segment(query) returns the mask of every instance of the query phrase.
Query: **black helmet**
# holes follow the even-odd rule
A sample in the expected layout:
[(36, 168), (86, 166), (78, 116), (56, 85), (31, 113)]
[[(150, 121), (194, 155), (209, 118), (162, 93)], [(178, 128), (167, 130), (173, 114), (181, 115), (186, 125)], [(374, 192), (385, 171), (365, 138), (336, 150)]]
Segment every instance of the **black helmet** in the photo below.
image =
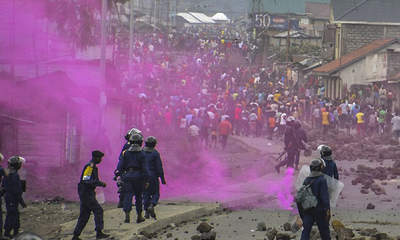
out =
[(23, 157), (18, 156), (14, 156), (9, 159), (8, 160), (8, 166), (13, 169), (15, 170), (19, 170), (21, 167), (23, 162), (24, 164), (25, 160)]
[(311, 161), (310, 166), (310, 170), (313, 171), (321, 171), (323, 168), (324, 167), (324, 163), (322, 159), (315, 159)]
[(326, 146), (322, 146), (320, 152), (321, 157), (325, 157), (330, 156), (332, 155), (332, 151), (330, 147)]
[(157, 139), (153, 136), (148, 136), (150, 137), (147, 137), (145, 142), (145, 146), (149, 148), (153, 148), (155, 147), (157, 143)]
[(141, 146), (143, 142), (143, 138), (142, 135), (138, 134), (134, 134), (130, 136), (129, 141), (130, 143), (139, 145)]

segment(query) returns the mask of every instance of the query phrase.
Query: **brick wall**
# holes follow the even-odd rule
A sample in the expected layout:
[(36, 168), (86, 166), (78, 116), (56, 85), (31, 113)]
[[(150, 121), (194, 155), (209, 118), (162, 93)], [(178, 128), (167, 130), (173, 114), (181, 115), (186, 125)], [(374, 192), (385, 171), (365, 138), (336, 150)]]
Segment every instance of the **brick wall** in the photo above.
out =
[(385, 38), (400, 38), (400, 26), (373, 25), (359, 24), (342, 24), (342, 39), (343, 37), (342, 45), (343, 43), (342, 52), (342, 56), (375, 40)]

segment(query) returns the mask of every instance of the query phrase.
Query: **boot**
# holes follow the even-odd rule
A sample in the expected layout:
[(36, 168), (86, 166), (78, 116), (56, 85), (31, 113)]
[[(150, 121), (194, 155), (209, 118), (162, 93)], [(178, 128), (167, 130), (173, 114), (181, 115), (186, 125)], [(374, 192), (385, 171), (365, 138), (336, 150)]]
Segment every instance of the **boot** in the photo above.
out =
[(156, 219), (156, 214), (155, 213), (154, 206), (155, 205), (151, 204), (148, 209), (148, 211), (151, 217), (155, 219)]
[(140, 223), (145, 221), (145, 219), (142, 215), (142, 212), (138, 212), (137, 217), (137, 221), (135, 222)]
[(278, 164), (276, 167), (275, 165), (275, 169), (279, 175), (280, 171), (280, 166)]
[(79, 237), (79, 236), (74, 235), (72, 239), (73, 240), (81, 240)]
[(124, 222), (126, 223), (130, 223), (130, 212), (125, 212), (125, 218)]
[(110, 237), (110, 235), (108, 234), (103, 233), (102, 231), (98, 231), (96, 234), (96, 239), (104, 239)]
[(12, 238), (11, 231), (10, 230), (6, 230), (4, 236), (5, 238), (10, 239)]
[(151, 218), (150, 217), (150, 214), (148, 210), (145, 211), (145, 216), (143, 216), (147, 219)]

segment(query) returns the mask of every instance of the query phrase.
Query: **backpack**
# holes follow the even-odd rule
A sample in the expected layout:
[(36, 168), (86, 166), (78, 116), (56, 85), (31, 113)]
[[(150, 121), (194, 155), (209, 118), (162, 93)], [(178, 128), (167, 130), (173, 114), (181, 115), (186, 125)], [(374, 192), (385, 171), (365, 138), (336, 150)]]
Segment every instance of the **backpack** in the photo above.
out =
[(304, 211), (305, 210), (309, 210), (316, 207), (318, 203), (318, 199), (315, 196), (312, 191), (311, 186), (314, 181), (313, 179), (309, 184), (305, 185), (302, 186), (297, 192), (295, 198), (296, 203), (302, 207)]

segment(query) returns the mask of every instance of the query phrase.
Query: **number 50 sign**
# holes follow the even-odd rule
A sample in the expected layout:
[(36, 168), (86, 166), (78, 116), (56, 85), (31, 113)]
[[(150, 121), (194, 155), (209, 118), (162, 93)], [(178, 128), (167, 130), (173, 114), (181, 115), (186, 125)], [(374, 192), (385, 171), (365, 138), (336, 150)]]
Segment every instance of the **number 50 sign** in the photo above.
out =
[(270, 27), (271, 17), (269, 14), (265, 13), (266, 14), (256, 14), (255, 17), (254, 21), (255, 27), (264, 28), (268, 28)]

